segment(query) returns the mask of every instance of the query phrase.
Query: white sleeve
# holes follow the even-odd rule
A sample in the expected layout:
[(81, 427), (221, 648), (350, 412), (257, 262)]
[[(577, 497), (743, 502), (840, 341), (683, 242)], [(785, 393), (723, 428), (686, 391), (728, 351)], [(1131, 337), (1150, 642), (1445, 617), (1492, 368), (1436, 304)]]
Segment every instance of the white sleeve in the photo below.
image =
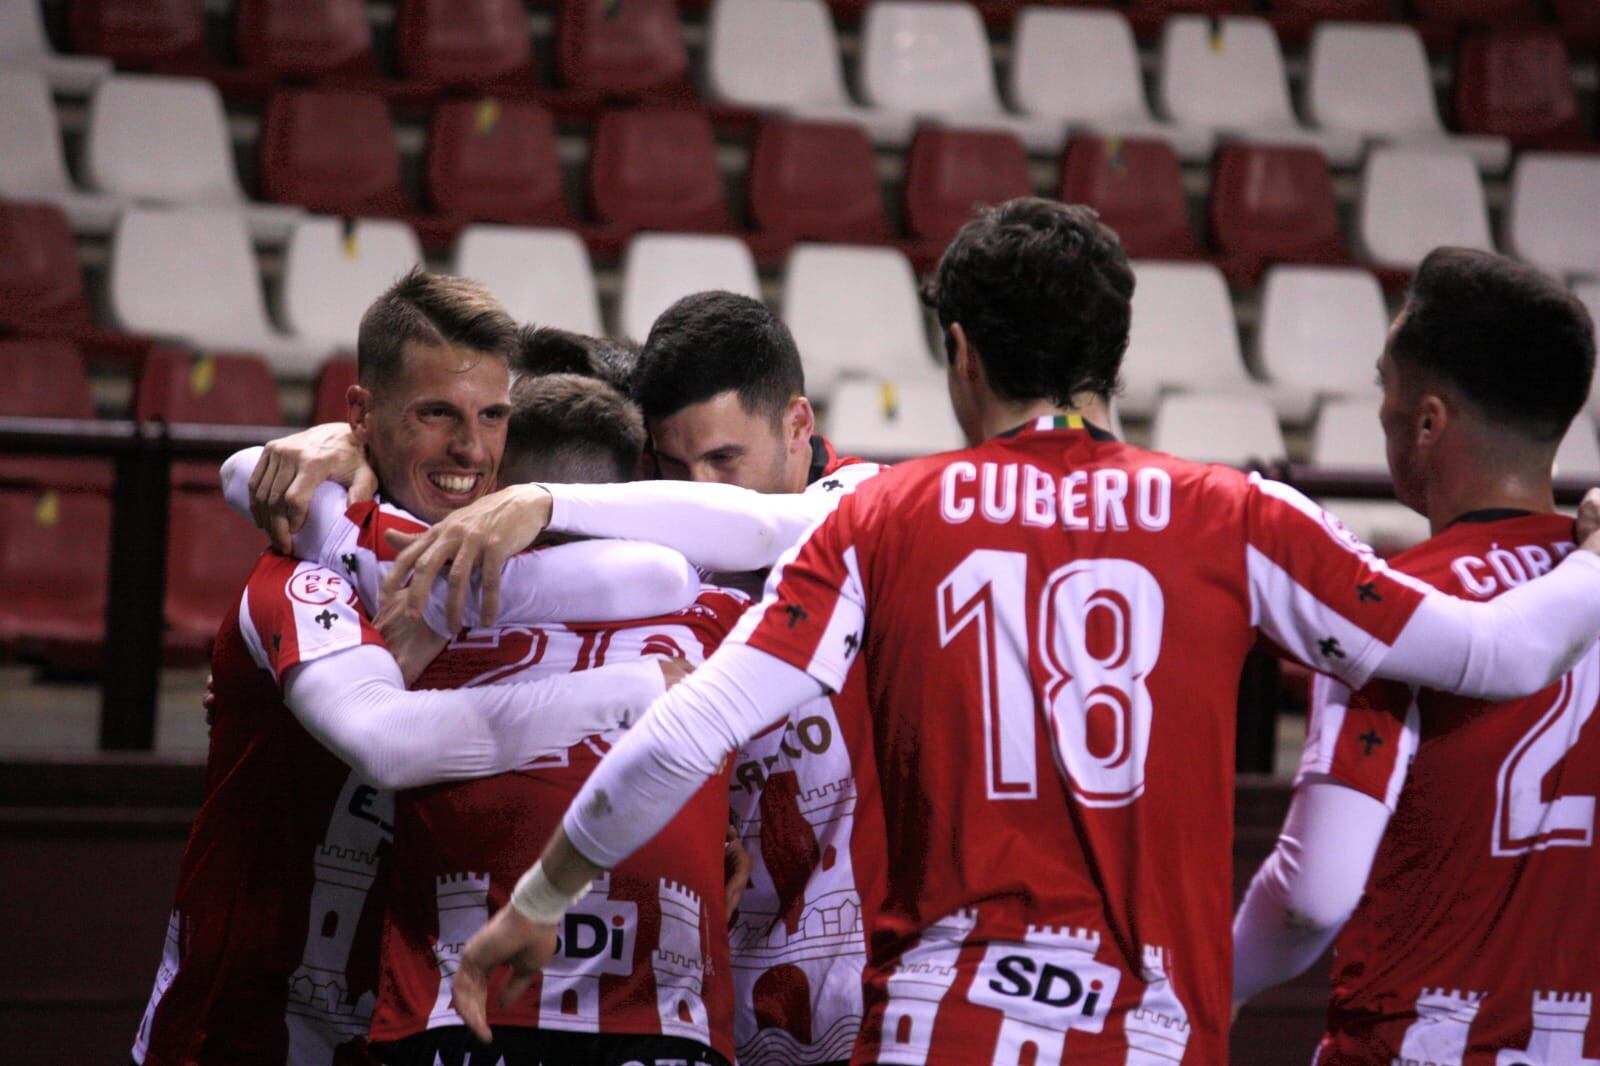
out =
[(451, 690), (406, 690), (397, 662), (380, 646), (364, 645), (291, 667), (283, 681), (284, 701), (308, 732), (365, 779), (384, 789), (403, 789), (441, 782), (489, 776), (517, 768), (540, 753), (564, 749), (591, 735), (628, 725), (665, 688), (662, 672), (655, 660), (635, 660), (535, 681)]
[[(337, 482), (327, 481), (315, 488), (305, 524), (293, 537), (293, 552), (296, 558), (328, 566), (350, 577), (348, 566), (335, 565), (359, 530), (346, 516), (349, 509), (348, 491)], [(241, 450), (228, 458), (220, 469), (224, 499), (235, 511), (252, 520), (249, 480), (265, 449), (261, 445)]]
[(568, 837), (582, 855), (604, 868), (611, 868), (652, 839), (667, 824), (733, 751), (804, 703), (823, 694), (821, 683), (767, 653), (743, 645), (724, 644), (702, 667), (655, 702), (635, 727), (606, 755), (568, 809), (563, 824)]
[(1305, 971), (1323, 954), (1360, 901), (1390, 814), (1384, 804), (1365, 794), (1328, 781), (1310, 780), (1296, 788), (1278, 843), (1252, 881), (1234, 923), (1234, 1000), (1240, 1003)]

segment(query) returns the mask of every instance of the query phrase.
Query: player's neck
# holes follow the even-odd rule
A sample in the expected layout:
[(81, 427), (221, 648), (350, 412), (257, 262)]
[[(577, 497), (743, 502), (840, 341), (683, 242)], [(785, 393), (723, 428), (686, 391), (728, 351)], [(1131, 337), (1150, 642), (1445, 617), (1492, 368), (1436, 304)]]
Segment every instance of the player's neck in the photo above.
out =
[(980, 410), (980, 423), (983, 439), (987, 440), (1039, 418), (1079, 414), (1085, 421), (1109, 432), (1111, 425), (1108, 404), (1101, 398), (1089, 392), (1074, 397), (1072, 404), (1064, 405), (1047, 398), (1021, 402), (1010, 402), (993, 399)]
[(1462, 463), (1458, 468), (1440, 472), (1430, 483), (1428, 498), (1428, 516), (1432, 533), (1438, 534), (1462, 516), (1476, 511), (1495, 510), (1514, 510), (1541, 513), (1554, 512), (1555, 504), (1549, 465), (1527, 464), (1514, 467), (1496, 464)]

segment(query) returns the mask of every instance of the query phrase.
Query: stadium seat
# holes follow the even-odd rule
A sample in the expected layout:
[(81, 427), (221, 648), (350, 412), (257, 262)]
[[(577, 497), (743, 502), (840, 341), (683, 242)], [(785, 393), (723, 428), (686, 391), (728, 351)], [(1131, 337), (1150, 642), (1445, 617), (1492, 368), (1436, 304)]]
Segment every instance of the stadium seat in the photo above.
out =
[(674, 90), (684, 95), (692, 95), (688, 55), (676, 6), (673, 0), (561, 0), (556, 29), (557, 72), (562, 83), (571, 88), (617, 95)]
[(1591, 483), (1600, 477), (1600, 445), (1594, 420), (1585, 412), (1579, 412), (1559, 447), (1554, 462), (1555, 477), (1566, 479), (1582, 479)]
[(1067, 203), (1084, 203), (1098, 210), (1103, 222), (1117, 232), (1128, 255), (1137, 258), (1193, 258), (1199, 254), (1198, 244), (1190, 223), (1180, 164), (1171, 147), (1161, 140), (1074, 140), (1063, 157), (1058, 198)]
[[(1573, 287), (1574, 294), (1582, 301), (1588, 310), (1595, 326), (1597, 343), (1600, 343), (1600, 280), (1576, 283)], [(1600, 374), (1595, 374), (1588, 403), (1588, 409), (1592, 417), (1600, 421)]]
[(224, 614), (237, 609), (247, 577), (266, 544), (263, 534), (229, 506), (219, 492), (173, 491), (168, 533), (167, 584), (164, 610), (166, 626), (165, 644), (168, 650), (187, 656), (207, 653)]
[(377, 94), (327, 89), (283, 89), (274, 94), (266, 109), (259, 141), (261, 186), (265, 197), (275, 202), (295, 204), (314, 212), (349, 216), (401, 214), (406, 209), (395, 133), (383, 98)]
[(1023, 7), (1015, 25), (1009, 87), (1010, 99), (1022, 114), (1067, 125), (1070, 134), (1166, 140), (1183, 160), (1200, 163), (1209, 158), (1216, 138), (1212, 130), (1155, 120), (1147, 101), (1136, 43), (1125, 15), (1113, 10), (1078, 10), (1029, 6)]
[(69, 95), (84, 95), (113, 70), (111, 62), (105, 58), (90, 56), (66, 56), (57, 54), (50, 43), (44, 28), (39, 0), (4, 0), (0, 5), (0, 63), (9, 71), (28, 70), (40, 74), (54, 91)]
[(1300, 125), (1291, 107), (1282, 51), (1268, 22), (1257, 17), (1230, 17), (1214, 20), (1195, 15), (1176, 15), (1167, 20), (1161, 38), (1157, 95), (1162, 114), (1179, 123), (1212, 129), (1236, 139), (1317, 147), (1336, 166), (1352, 166), (1360, 160), (1362, 137), (1345, 132), (1312, 130)]
[(416, 235), (405, 222), (373, 219), (347, 220), (316, 216), (297, 223), (286, 245), (283, 270), (282, 312), (285, 325), (308, 349), (355, 352), (361, 316), (370, 304), (400, 278), (422, 263), (422, 250)]
[(915, 380), (936, 367), (929, 350), (926, 322), (911, 264), (902, 253), (893, 249), (802, 243), (791, 252), (783, 277), (782, 315), (793, 334), (805, 367), (808, 388), (813, 395), (827, 397), (842, 378), (853, 375)]
[(1266, 264), (1275, 262), (1347, 263), (1350, 257), (1340, 228), (1332, 178), (1326, 160), (1313, 148), (1228, 144), (1220, 149), (1213, 165), (1209, 209), (1210, 235), (1219, 263), (1234, 285), (1256, 285)]
[(1156, 410), (1151, 433), (1151, 449), (1198, 462), (1225, 463), (1240, 466), (1283, 461), (1287, 456), (1287, 448), (1276, 418), (1270, 406), (1259, 398), (1233, 394), (1190, 393), (1165, 397)]
[(172, 65), (205, 66), (210, 62), (206, 44), (204, 0), (72, 0), (68, 7), (68, 29), (74, 51), (107, 57), (124, 69), (148, 69)]
[[(1378, 418), (1380, 396), (1374, 395), (1331, 400), (1321, 405), (1312, 435), (1310, 458), (1314, 467), (1355, 473), (1388, 474), (1385, 440)], [(1362, 540), (1382, 552), (1391, 553), (1421, 542), (1431, 535), (1428, 519), (1397, 502), (1361, 500), (1321, 501)]]
[(33, 330), (50, 327), (87, 327), (91, 320), (76, 243), (61, 211), (51, 204), (19, 202), (0, 202), (0, 326)]
[(0, 69), (0, 194), (11, 199), (44, 201), (60, 207), (76, 231), (102, 235), (111, 231), (123, 204), (118, 198), (80, 190), (69, 175), (49, 85), (41, 73), (28, 69)]
[[(78, 419), (94, 419), (95, 412), (88, 378), (81, 353), (71, 342), (57, 339), (0, 339), (0, 379), (7, 386), (0, 390), (0, 416)], [(112, 483), (110, 461), (82, 458), (43, 457), (10, 453), (0, 457), (0, 484), (74, 490), (108, 492)]]
[(829, 440), (839, 452), (886, 459), (918, 456), (965, 447), (965, 441), (950, 404), (944, 375), (930, 369), (919, 377), (907, 380), (853, 380), (842, 382), (829, 399), (823, 426)]
[(753, 258), (747, 244), (733, 236), (647, 233), (632, 238), (624, 254), (617, 334), (643, 343), (656, 317), (682, 296), (710, 289), (721, 289), (760, 299), (760, 285)]
[(1555, 149), (1594, 146), (1582, 122), (1565, 44), (1552, 29), (1500, 29), (1466, 37), (1457, 58), (1454, 103), (1456, 120), (1464, 132), (1505, 137), (1517, 148)]
[(301, 211), (290, 206), (249, 203), (234, 168), (232, 145), (220, 94), (210, 82), (194, 78), (175, 78), (147, 75), (113, 75), (102, 82), (91, 99), (85, 153), (85, 172), (91, 187), (133, 202), (226, 206), (241, 211), (255, 239), (281, 243)]
[(1558, 22), (1564, 39), (1575, 49), (1592, 50), (1600, 46), (1600, 4), (1593, 0), (1552, 0), (1551, 6)]
[(400, 0), (395, 29), (399, 70), (409, 79), (444, 86), (480, 88), (533, 82), (535, 75), (527, 15), (521, 0)]
[(246, 67), (263, 70), (282, 77), (323, 77), (331, 75), (374, 75), (377, 71), (367, 6), (364, 0), (235, 0), (235, 41), (241, 63)]
[(601, 221), (628, 229), (653, 229), (686, 231), (727, 230), (730, 223), (710, 119), (699, 110), (639, 109), (604, 113), (595, 127), (589, 166), (589, 188), (594, 213)]
[(1555, 274), (1600, 277), (1600, 156), (1572, 155), (1528, 152), (1519, 156), (1512, 177), (1510, 203), (1506, 218), (1506, 247), (1515, 255)]
[(1267, 271), (1262, 294), (1260, 319), (1255, 336), (1255, 364), (1269, 380), (1302, 388), (1320, 395), (1366, 394), (1374, 391), (1375, 365), (1386, 343), (1388, 316), (1381, 287), (1371, 273), (1355, 269), (1313, 266), (1274, 266)]
[(51, 659), (93, 656), (103, 641), (111, 530), (111, 501), (104, 493), (64, 491), (53, 488), (0, 489), (0, 586), (7, 591), (0, 599), (0, 645), (21, 654)]
[(1066, 123), (1050, 118), (1033, 119), (1005, 111), (997, 90), (987, 34), (977, 9), (962, 0), (876, 0), (867, 7), (861, 28), (861, 89), (863, 99), (874, 108), (976, 129), (1001, 129), (1018, 135), (1031, 151), (1055, 152), (1066, 139)]
[(1001, 131), (960, 130), (926, 126), (915, 135), (907, 156), (903, 196), (907, 230), (915, 237), (932, 239), (941, 249), (973, 215), (974, 208), (1033, 194), (1025, 148), (1014, 135)]
[(1267, 0), (1268, 17), (1286, 47), (1296, 49), (1302, 48), (1317, 23), (1332, 20), (1371, 22), (1385, 22), (1394, 19), (1394, 12), (1390, 0)]
[(1465, 152), (1484, 172), (1499, 173), (1510, 160), (1510, 144), (1501, 136), (1448, 134), (1440, 118), (1424, 43), (1415, 29), (1407, 26), (1367, 25), (1328, 23), (1317, 26), (1312, 38), (1307, 91), (1307, 112), (1319, 128), (1409, 147)]
[[(284, 421), (276, 384), (270, 366), (255, 356), (197, 354), (181, 349), (157, 347), (147, 355), (140, 374), (134, 400), (134, 417), (140, 421), (157, 420), (172, 423), (193, 423), (250, 426), (280, 426)], [(219, 487), (217, 462), (212, 460), (176, 461), (171, 468), (173, 487), (216, 491)]]
[(1482, 182), (1470, 159), (1460, 154), (1426, 152), (1399, 148), (1379, 148), (1370, 153), (1363, 170), (1357, 217), (1357, 239), (1367, 257), (1379, 265), (1412, 269), (1430, 251), (1443, 244), (1494, 250)]
[(116, 322), (123, 329), (182, 340), (201, 349), (245, 351), (265, 356), (280, 373), (308, 375), (315, 366), (315, 355), (304, 344), (278, 333), (268, 320), (257, 263), (243, 219), (236, 212), (215, 208), (188, 207), (184, 208), (130, 208), (120, 220), (112, 243), (109, 274), (109, 303)]
[(1417, 17), (1429, 21), (1455, 23), (1478, 26), (1537, 23), (1541, 17), (1538, 0), (1410, 0), (1410, 5)]
[(765, 123), (756, 137), (747, 178), (750, 217), (758, 229), (792, 240), (852, 242), (883, 242), (892, 237), (871, 142), (862, 128), (852, 123), (820, 123), (780, 119)]
[(566, 230), (514, 228), (490, 225), (472, 225), (462, 230), (456, 241), (452, 270), (456, 274), (479, 281), (493, 291), (516, 321), (542, 326), (553, 326), (592, 336), (603, 333), (594, 276), (585, 244), (576, 234)]
[(326, 361), (317, 373), (313, 386), (313, 400), (310, 420), (312, 425), (346, 421), (348, 416), (347, 394), (349, 387), (358, 383), (358, 367), (356, 359), (352, 357), (337, 356)]
[(426, 183), (433, 207), (442, 215), (520, 225), (565, 225), (570, 223), (553, 120), (547, 111), (533, 102), (486, 99), (475, 101), (456, 100), (442, 103), (434, 111), (427, 150)]

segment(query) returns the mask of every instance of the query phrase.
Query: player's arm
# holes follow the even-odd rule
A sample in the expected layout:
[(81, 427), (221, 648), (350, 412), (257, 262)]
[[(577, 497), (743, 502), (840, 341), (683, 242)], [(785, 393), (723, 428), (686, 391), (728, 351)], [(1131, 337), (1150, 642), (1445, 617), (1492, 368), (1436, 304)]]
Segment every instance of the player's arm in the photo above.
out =
[(368, 463), (365, 452), (347, 423), (330, 423), (312, 427), (268, 443), (249, 472), (247, 482), (251, 515), (257, 526), (267, 532), (275, 549), (284, 554), (292, 554), (291, 537), (305, 524), (317, 486), (331, 480), (349, 488), (346, 500), (350, 504), (373, 500), (379, 485), (376, 475)]

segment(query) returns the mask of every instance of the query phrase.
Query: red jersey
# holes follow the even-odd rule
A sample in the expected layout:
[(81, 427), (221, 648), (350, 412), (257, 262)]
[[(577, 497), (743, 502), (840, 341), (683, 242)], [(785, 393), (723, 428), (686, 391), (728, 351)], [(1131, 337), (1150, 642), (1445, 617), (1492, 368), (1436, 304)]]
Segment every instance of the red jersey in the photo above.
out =
[(905, 463), (861, 485), (774, 573), (769, 599), (742, 622), (736, 636), (838, 690), (861, 654), (884, 839), (855, 834), (856, 869), (887, 868), (865, 904), (868, 951), (865, 1016), (855, 1060), (889, 1063), (1225, 1063), (1231, 975), (1230, 886), (1236, 681), (1257, 627), (1311, 664), (1363, 683), (1423, 598), (1304, 496), (1267, 480), (1125, 446), (1074, 418), (1044, 419), (970, 449)]
[(364, 783), (306, 732), (283, 702), (279, 685), (289, 667), (382, 639), (360, 612), (354, 590), (340, 576), (316, 565), (269, 553), (258, 559), (238, 608), (221, 626), (211, 661), (218, 712), (211, 733), (205, 800), (189, 834), (162, 962), (132, 1053), (135, 1062), (158, 1066), (198, 1063), (283, 1064), (298, 1066), (366, 1061), (363, 1049), (376, 984), (373, 964), (381, 920), (379, 861), (392, 832), (393, 796)]
[[(727, 953), (723, 846), (728, 817), (728, 773), (713, 778), (653, 842), (605, 875), (563, 921), (558, 952), (529, 993), (504, 1010), (491, 998), (491, 1024), (586, 1032), (675, 1036), (699, 1041), (732, 1060), (732, 989)], [(466, 941), (506, 902), (518, 878), (537, 859), (564, 812), (608, 747), (607, 737), (592, 737), (564, 752), (536, 760), (518, 771), (480, 780), (410, 790), (399, 795), (390, 905), (384, 929), (373, 1040), (394, 1041), (436, 1027), (464, 1024), (451, 1007), (451, 980)], [(419, 687), (446, 688), (524, 680), (647, 656), (682, 657), (698, 664), (715, 649), (748, 602), (742, 595), (708, 588), (691, 607), (672, 616), (619, 623), (467, 630), (419, 679)]]
[[(1592, 1001), (1600, 989), (1599, 931), (1600, 859), (1594, 846), (1595, 793), (1600, 790), (1600, 730), (1589, 723), (1600, 695), (1600, 652), (1597, 648), (1555, 686), (1526, 699), (1497, 704), (1389, 683), (1371, 683), (1356, 693), (1320, 679), (1300, 774), (1322, 774), (1386, 803), (1393, 812), (1361, 903), (1337, 939), (1328, 1032), (1321, 1046), (1319, 1063), (1424, 1062), (1448, 1066), (1579, 1066), (1600, 1063), (1600, 1027), (1589, 1026)], [(1555, 514), (1518, 515), (1489, 512), (1463, 520), (1393, 560), (1393, 565), (1455, 596), (1486, 601), (1547, 571), (1573, 548), (1571, 519)]]

